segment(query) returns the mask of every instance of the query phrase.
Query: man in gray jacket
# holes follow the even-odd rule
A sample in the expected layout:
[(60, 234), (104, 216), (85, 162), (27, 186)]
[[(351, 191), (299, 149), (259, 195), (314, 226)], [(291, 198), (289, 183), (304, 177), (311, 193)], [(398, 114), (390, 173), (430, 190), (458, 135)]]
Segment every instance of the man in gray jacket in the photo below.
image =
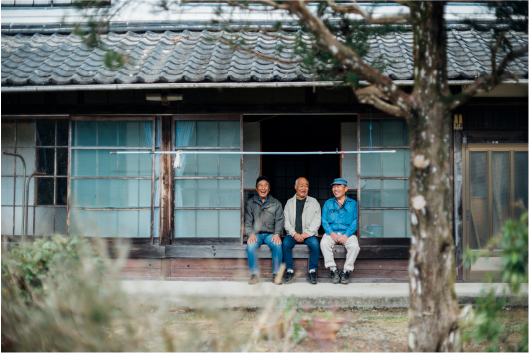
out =
[(283, 242), (283, 253), (287, 271), (285, 277), (284, 283), (289, 284), (295, 281), (296, 277), (293, 268), (292, 248), (298, 243), (307, 245), (310, 251), (309, 262), (309, 271), (306, 278), (309, 283), (316, 284), (320, 248), (319, 243), (317, 238), (318, 230), (321, 224), (321, 207), (316, 199), (308, 196), (309, 186), (309, 181), (305, 178), (301, 177), (296, 180), (295, 187), (296, 195), (287, 201), (284, 212), (285, 218), (285, 228), (287, 235)]
[[(261, 245), (265, 242), (270, 248), (272, 253), (273, 267), (273, 275), (277, 274), (282, 261), (282, 249), (280, 236), (282, 232), (284, 224), (283, 209), (281, 203), (270, 195), (270, 180), (265, 176), (259, 176), (256, 181), (256, 188), (257, 194), (248, 200), (245, 205), (244, 219), (245, 223), (245, 232), (248, 236), (247, 247), (247, 253), (249, 266), (251, 273), (251, 277), (248, 283), (255, 284), (259, 282), (258, 251)], [(282, 284), (274, 281), (274, 275), (272, 281), (277, 284)]]

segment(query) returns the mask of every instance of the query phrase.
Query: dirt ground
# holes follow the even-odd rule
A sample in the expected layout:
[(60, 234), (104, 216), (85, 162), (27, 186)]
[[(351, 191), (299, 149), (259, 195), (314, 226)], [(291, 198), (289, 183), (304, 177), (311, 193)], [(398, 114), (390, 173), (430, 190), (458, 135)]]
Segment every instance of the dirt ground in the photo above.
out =
[[(162, 338), (146, 342), (150, 350), (199, 351), (238, 351), (242, 350), (263, 352), (274, 351), (289, 351), (302, 352), (313, 351), (346, 352), (400, 352), (407, 351), (407, 331), (408, 327), (407, 308), (384, 309), (358, 308), (337, 311), (334, 315), (346, 318), (347, 321), (337, 334), (337, 339), (329, 342), (312, 339), (305, 330), (301, 329), (298, 336), (294, 337), (292, 328), (285, 339), (275, 341), (251, 338), (255, 324), (262, 315), (262, 311), (234, 310), (221, 310), (199, 311), (174, 308), (152, 309), (155, 319), (154, 329), (160, 332), (158, 328), (163, 327), (165, 333)], [(506, 326), (508, 334), (506, 342), (513, 344), (520, 342), (522, 326), (528, 319), (528, 308), (505, 308), (500, 321)], [(485, 351), (487, 347), (486, 343), (463, 342), (463, 351)], [(501, 350), (510, 350), (514, 347), (501, 347)]]

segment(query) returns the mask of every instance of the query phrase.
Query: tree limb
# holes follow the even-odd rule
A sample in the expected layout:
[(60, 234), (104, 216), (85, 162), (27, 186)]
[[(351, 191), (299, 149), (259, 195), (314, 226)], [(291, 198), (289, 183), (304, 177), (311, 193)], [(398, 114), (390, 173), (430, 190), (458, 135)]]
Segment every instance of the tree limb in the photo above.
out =
[[(340, 42), (330, 31), (321, 20), (321, 19), (314, 15), (308, 10), (303, 1), (291, 1), (286, 3), (291, 13), (297, 16), (300, 21), (305, 24), (314, 35), (319, 44), (327, 50), (349, 70), (356, 73), (375, 86), (389, 98), (387, 99), (404, 112), (408, 112), (410, 108), (409, 96), (399, 88), (391, 79), (375, 69), (371, 67), (355, 52)], [(394, 108), (387, 110), (387, 103), (380, 105), (383, 110), (391, 114), (395, 112)]]
[(398, 117), (406, 117), (406, 112), (399, 107), (392, 104), (387, 101), (388, 98), (381, 90), (374, 86), (370, 86), (355, 90), (355, 93), (360, 103), (366, 104), (370, 104), (378, 109)]
[[(526, 45), (518, 49), (509, 52), (502, 60), (496, 69), (492, 73), (477, 79), (475, 81), (459, 94), (453, 96), (450, 109), (454, 109), (467, 101), (481, 89), (493, 89), (503, 81), (510, 79), (518, 80), (517, 75), (510, 73), (505, 73), (506, 67), (515, 59), (527, 54), (528, 50), (528, 46)], [(496, 66), (493, 62), (493, 68)], [(499, 43), (495, 44), (499, 46)]]

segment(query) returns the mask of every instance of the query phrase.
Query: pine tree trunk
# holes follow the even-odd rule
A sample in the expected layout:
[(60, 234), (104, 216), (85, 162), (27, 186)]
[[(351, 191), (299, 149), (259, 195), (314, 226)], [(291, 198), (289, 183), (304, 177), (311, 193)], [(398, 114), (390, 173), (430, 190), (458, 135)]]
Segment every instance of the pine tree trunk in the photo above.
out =
[(415, 101), (408, 120), (410, 133), (410, 151), (411, 163), (409, 187), (410, 207), (410, 220), (413, 235), (409, 266), (410, 288), (409, 331), (409, 348), (413, 351), (460, 351), (460, 337), (457, 319), (459, 310), (454, 288), (455, 276), (454, 245), (452, 235), (452, 204), (450, 186), (450, 168), (449, 147), (451, 124), (449, 105), (450, 94), (446, 79), (446, 35), (443, 16), (444, 4), (440, 2), (416, 2), (410, 9), (411, 18), (414, 34), (415, 85), (413, 94)]

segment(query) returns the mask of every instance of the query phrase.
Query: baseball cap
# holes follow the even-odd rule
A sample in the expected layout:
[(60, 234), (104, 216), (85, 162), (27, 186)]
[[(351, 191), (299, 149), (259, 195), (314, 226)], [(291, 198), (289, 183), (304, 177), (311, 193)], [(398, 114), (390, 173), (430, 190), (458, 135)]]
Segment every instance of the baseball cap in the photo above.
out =
[(337, 184), (341, 184), (342, 185), (347, 186), (347, 181), (345, 179), (341, 178), (337, 178), (333, 180), (335, 181), (330, 185), (332, 186)]

